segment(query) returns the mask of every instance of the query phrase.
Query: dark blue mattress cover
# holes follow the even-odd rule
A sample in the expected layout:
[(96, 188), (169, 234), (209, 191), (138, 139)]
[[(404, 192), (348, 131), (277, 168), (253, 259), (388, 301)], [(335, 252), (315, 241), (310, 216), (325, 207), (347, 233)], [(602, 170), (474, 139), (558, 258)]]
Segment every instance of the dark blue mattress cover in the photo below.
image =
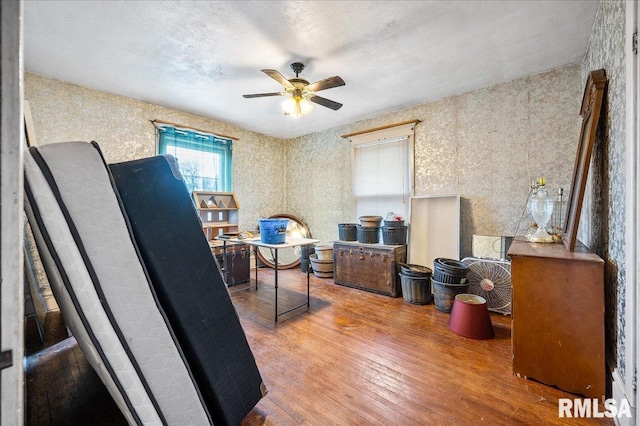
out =
[(205, 237), (190, 195), (178, 171), (173, 157), (157, 156), (143, 159), (109, 165), (118, 192), (131, 225), (135, 239), (161, 304), (171, 323), (215, 424), (238, 424), (253, 408), (266, 392), (262, 379), (236, 312)]

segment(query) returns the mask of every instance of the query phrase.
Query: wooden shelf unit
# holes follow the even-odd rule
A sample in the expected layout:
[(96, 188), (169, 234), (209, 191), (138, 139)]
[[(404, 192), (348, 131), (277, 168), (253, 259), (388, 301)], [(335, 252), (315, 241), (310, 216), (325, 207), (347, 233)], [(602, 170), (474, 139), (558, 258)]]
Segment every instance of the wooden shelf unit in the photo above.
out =
[(217, 236), (226, 233), (235, 232), (239, 232), (238, 215), (238, 211), (240, 207), (235, 194), (231, 192), (193, 191), (193, 198), (203, 226), (203, 231), (209, 240), (213, 240)]

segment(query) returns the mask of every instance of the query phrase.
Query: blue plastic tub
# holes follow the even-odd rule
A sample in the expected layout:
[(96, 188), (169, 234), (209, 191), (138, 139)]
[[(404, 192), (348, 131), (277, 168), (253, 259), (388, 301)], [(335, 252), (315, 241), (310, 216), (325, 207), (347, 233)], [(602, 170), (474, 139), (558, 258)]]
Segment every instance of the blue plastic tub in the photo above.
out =
[(281, 244), (285, 242), (286, 236), (286, 231), (289, 219), (259, 219), (259, 225), (261, 238), (261, 242), (268, 244)]

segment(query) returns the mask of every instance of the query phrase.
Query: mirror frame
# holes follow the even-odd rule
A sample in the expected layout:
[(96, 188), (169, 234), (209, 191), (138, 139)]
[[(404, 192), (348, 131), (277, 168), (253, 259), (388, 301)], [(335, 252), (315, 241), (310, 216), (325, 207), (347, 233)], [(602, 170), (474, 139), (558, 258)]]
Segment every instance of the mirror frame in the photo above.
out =
[[(301, 250), (299, 246), (295, 247), (279, 249), (279, 258), (278, 269), (290, 269), (300, 264), (301, 254)], [(287, 236), (289, 236), (291, 231), (289, 228), (293, 222), (297, 227), (303, 231), (303, 235), (300, 237), (307, 238), (311, 238), (311, 234), (309, 229), (305, 223), (299, 218), (295, 216), (287, 214), (277, 214), (269, 217), (270, 218), (278, 218), (289, 219), (289, 223), (287, 227)], [(258, 247), (258, 257), (262, 263), (271, 268), (275, 268), (274, 256), (271, 252), (271, 249), (263, 247)], [(281, 261), (283, 253), (291, 253), (295, 259), (288, 263), (283, 263)]]
[(604, 68), (590, 72), (586, 84), (582, 102), (580, 114), (583, 118), (576, 157), (573, 172), (570, 196), (567, 207), (564, 230), (562, 237), (563, 244), (569, 252), (575, 251), (579, 222), (594, 143), (598, 126), (607, 78)]

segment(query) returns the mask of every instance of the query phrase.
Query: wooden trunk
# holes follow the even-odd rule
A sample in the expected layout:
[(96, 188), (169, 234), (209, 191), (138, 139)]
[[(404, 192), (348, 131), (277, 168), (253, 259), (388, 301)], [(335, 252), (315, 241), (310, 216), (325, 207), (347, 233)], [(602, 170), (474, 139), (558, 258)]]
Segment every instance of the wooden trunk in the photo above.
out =
[(402, 295), (399, 275), (400, 271), (400, 263), (406, 262), (406, 245), (365, 244), (357, 242), (347, 242), (342, 241), (334, 243), (334, 283), (396, 297)]
[(584, 247), (576, 247), (576, 252), (568, 252), (562, 244), (538, 244), (514, 241), (510, 248), (513, 292), (512, 331), (513, 369), (514, 374), (560, 388), (566, 391), (591, 397), (603, 398), (605, 394), (604, 308), (604, 261), (595, 254), (587, 252)]
[(222, 248), (217, 248), (215, 251), (215, 257), (223, 276), (226, 286), (232, 286), (243, 283), (249, 282), (250, 278), (250, 247), (246, 245), (238, 245), (228, 244), (226, 250), (226, 268), (225, 270), (224, 254)]

